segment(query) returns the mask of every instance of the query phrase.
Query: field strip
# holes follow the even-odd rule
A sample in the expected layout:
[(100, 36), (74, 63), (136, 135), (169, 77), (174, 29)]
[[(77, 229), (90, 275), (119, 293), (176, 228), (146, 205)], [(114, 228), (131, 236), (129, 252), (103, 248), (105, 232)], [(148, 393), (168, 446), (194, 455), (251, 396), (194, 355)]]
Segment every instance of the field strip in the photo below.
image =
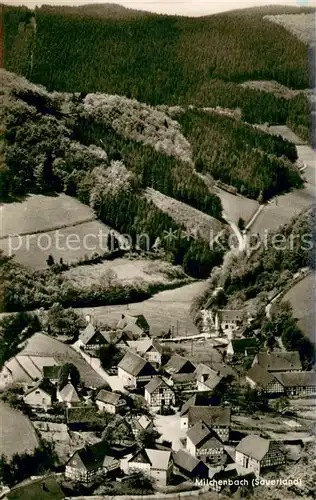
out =
[(97, 220), (97, 216), (89, 216), (89, 217), (82, 220), (74, 223), (60, 224), (46, 228), (31, 232), (25, 232), (14, 234), (8, 234), (1, 236), (0, 235), (0, 240), (4, 240), (10, 237), (25, 236), (39, 234), (48, 233), (54, 231), (71, 227), (75, 227), (83, 224)]

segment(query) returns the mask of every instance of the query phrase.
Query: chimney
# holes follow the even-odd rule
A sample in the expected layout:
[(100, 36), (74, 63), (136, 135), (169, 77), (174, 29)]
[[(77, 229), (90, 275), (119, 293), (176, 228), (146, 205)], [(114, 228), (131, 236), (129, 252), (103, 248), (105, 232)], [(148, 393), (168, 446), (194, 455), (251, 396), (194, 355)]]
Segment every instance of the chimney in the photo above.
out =
[(88, 313), (85, 317), (85, 319), (88, 324), (91, 323), (91, 315), (89, 314)]

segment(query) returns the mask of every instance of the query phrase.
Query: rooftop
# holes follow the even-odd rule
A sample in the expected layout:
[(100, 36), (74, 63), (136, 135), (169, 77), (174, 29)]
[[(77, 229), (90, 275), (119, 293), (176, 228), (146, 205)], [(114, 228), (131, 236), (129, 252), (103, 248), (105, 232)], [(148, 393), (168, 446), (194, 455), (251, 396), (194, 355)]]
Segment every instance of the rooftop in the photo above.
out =
[(257, 385), (265, 389), (269, 384), (274, 382), (276, 381), (273, 375), (272, 375), (258, 364), (254, 364), (247, 373), (246, 376), (247, 377), (251, 380)]
[(237, 446), (235, 450), (257, 460), (262, 460), (269, 451), (270, 444), (270, 440), (261, 437), (257, 435), (248, 435), (243, 438)]
[(189, 409), (188, 415), (189, 425), (195, 425), (197, 422), (202, 421), (208, 426), (229, 426), (231, 419), (231, 409), (218, 406), (194, 406)]
[(152, 468), (157, 469), (163, 470), (167, 470), (168, 468), (171, 456), (171, 451), (167, 451), (150, 449), (146, 448), (145, 451), (150, 461)]
[(173, 390), (161, 377), (154, 377), (145, 387), (145, 391), (146, 391), (150, 394), (151, 394), (158, 388), (163, 385), (164, 386)]
[(75, 388), (70, 381), (59, 391), (59, 395), (63, 402), (72, 403), (76, 403), (80, 402), (80, 399), (77, 392)]
[(99, 391), (96, 397), (96, 401), (100, 401), (109, 404), (114, 405), (114, 406), (118, 404), (119, 400), (121, 399), (121, 395), (113, 392), (110, 392), (106, 390), (103, 389)]
[(210, 436), (211, 436), (211, 432), (209, 428), (201, 421), (199, 421), (192, 427), (187, 431), (187, 436), (194, 445), (197, 446), (204, 440)]
[[(117, 367), (122, 369), (128, 373), (134, 376), (138, 376), (138, 375), (143, 369), (148, 362), (140, 356), (132, 351), (128, 351), (118, 365), (119, 366)], [(155, 371), (153, 367), (152, 366), (153, 372)]]
[(182, 369), (184, 369), (186, 364), (188, 364), (186, 371), (189, 372), (193, 372), (195, 369), (194, 365), (186, 358), (176, 353), (169, 359), (169, 360), (165, 366), (164, 368), (167, 373), (171, 374), (175, 374), (179, 373)]
[(107, 332), (102, 333), (99, 328), (95, 326), (91, 323), (89, 323), (84, 330), (80, 333), (79, 338), (80, 341), (85, 345), (91, 340), (96, 333), (100, 334), (104, 339), (107, 343), (108, 341), (106, 334)]
[(208, 392), (199, 392), (195, 394), (184, 403), (181, 408), (180, 416), (185, 416), (188, 412), (190, 407), (197, 406), (209, 406), (209, 402), (210, 398)]
[(176, 465), (189, 472), (193, 472), (195, 468), (199, 465), (200, 461), (200, 460), (195, 457), (189, 453), (189, 452), (184, 449), (179, 449), (173, 456), (175, 465)]
[(283, 387), (312, 387), (312, 386), (316, 387), (316, 372), (311, 371), (309, 372), (299, 372), (301, 371), (296, 372), (292, 371), (293, 372), (274, 372), (273, 374), (276, 379), (281, 383)]
[(273, 352), (269, 353), (265, 352), (259, 352), (257, 355), (257, 363), (268, 371), (297, 371), (302, 369), (302, 367), (298, 351), (290, 351), (286, 352)]

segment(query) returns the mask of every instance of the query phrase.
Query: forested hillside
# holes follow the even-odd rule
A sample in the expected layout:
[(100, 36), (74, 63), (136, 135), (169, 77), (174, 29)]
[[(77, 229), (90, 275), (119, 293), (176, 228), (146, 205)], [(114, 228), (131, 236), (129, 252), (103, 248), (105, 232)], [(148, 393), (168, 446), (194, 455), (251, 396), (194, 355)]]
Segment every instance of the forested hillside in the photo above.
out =
[(254, 198), (258, 198), (262, 201), (268, 199), (277, 193), (294, 186), (299, 187), (303, 185), (298, 169), (292, 165), (297, 158), (295, 145), (279, 137), (275, 137), (259, 131), (232, 118), (219, 115), (215, 113), (209, 113), (198, 111), (189, 111), (179, 118), (184, 133), (189, 139), (193, 148), (193, 157), (195, 161), (197, 170), (207, 174), (211, 174), (215, 179), (219, 179), (229, 185), (235, 186), (241, 194)]
[[(253, 122), (290, 123), (308, 138), (308, 108), (306, 96), (299, 96), (287, 101), (281, 98), (251, 89), (240, 88), (239, 83), (256, 79), (275, 80), (294, 89), (303, 89), (309, 86), (309, 77), (306, 45), (280, 26), (263, 19), (264, 14), (274, 13), (273, 9), (241, 11), (200, 18), (188, 18), (139, 13), (122, 9), (80, 8), (43, 7), (36, 10), (34, 20), (29, 10), (4, 8), (4, 21), (5, 67), (9, 70), (22, 74), (35, 82), (45, 85), (48, 89), (61, 91), (100, 92), (123, 95), (152, 104), (193, 104), (205, 106), (241, 107), (245, 121)], [(32, 63), (25, 58), (26, 51), (32, 52)], [(33, 40), (29, 35), (33, 28)]]
[[(217, 218), (221, 218), (221, 202), (198, 177), (190, 158), (190, 147), (179, 130), (180, 126), (166, 115), (148, 106), (115, 96), (98, 96), (103, 102), (102, 112), (96, 107), (90, 108), (92, 95), (83, 100), (81, 95), (50, 93), (24, 79), (2, 70), (0, 74), (1, 85), (4, 91), (1, 97), (1, 119), (4, 129), (2, 135), (4, 146), (5, 162), (0, 171), (1, 198), (20, 198), (30, 192), (47, 194), (53, 192), (64, 192), (91, 206), (101, 220), (122, 233), (128, 233), (135, 242), (137, 234), (147, 233), (153, 245), (159, 239), (161, 248), (172, 262), (182, 265), (189, 275), (200, 278), (208, 276), (213, 266), (221, 262), (223, 249), (215, 247), (211, 249), (205, 240), (188, 238), (184, 229), (143, 196), (143, 188), (159, 184), (160, 175), (164, 184), (161, 189), (202, 209)], [(119, 121), (123, 106), (125, 114), (129, 114), (129, 121)], [(136, 133), (135, 140), (124, 139), (124, 131), (132, 135)], [(167, 152), (155, 151), (154, 145), (163, 150), (167, 146)], [(187, 162), (178, 159), (184, 154), (188, 155)], [(171, 230), (173, 236), (165, 238)], [(122, 123), (126, 129), (121, 130)]]

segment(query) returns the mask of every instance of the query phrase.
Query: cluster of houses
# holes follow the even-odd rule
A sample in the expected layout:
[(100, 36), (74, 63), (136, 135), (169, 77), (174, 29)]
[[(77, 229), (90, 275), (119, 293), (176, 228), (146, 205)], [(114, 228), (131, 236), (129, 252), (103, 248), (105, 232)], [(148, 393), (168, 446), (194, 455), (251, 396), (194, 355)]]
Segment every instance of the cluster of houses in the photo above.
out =
[(270, 397), (286, 396), (289, 397), (299, 396), (303, 397), (316, 394), (316, 371), (303, 371), (298, 351), (282, 352), (259, 352), (254, 358), (252, 366), (246, 375), (246, 380), (252, 388), (257, 388), (265, 393)]
[[(89, 319), (86, 328), (80, 333), (78, 343), (80, 348), (91, 355), (104, 346), (114, 344), (122, 351), (123, 356), (117, 367), (116, 375), (131, 397), (135, 391), (143, 396), (147, 411), (134, 415), (125, 414), (123, 421), (132, 429), (133, 441), (111, 446), (106, 440), (75, 450), (65, 465), (65, 475), (67, 479), (89, 484), (101, 477), (115, 477), (140, 471), (148, 476), (160, 486), (168, 485), (173, 475), (177, 474), (189, 479), (219, 479), (252, 473), (258, 476), (265, 467), (277, 467), (285, 463), (285, 455), (279, 442), (255, 434), (243, 435), (237, 441), (232, 439), (231, 410), (230, 406), (214, 406), (214, 389), (221, 391), (221, 384), (227, 381), (227, 367), (219, 371), (201, 363), (196, 365), (189, 359), (175, 352), (165, 364), (162, 345), (158, 339), (149, 337), (149, 325), (143, 316), (122, 316), (115, 329), (105, 329), (96, 325)], [(0, 374), (0, 388), (5, 388), (14, 382), (24, 384), (23, 401), (32, 408), (48, 410), (56, 401), (65, 408), (66, 420), (70, 429), (85, 429), (85, 425), (103, 412), (114, 415), (122, 413), (127, 403), (125, 394), (105, 389), (99, 390), (93, 401), (87, 401), (73, 384), (70, 377), (64, 387), (58, 388), (60, 365), (53, 357), (19, 354), (4, 364)], [(233, 338), (244, 319), (240, 312), (218, 310), (213, 318), (215, 329), (224, 332), (229, 340), (225, 354), (227, 364), (251, 357), (252, 365), (245, 377), (247, 384), (273, 397), (285, 395), (290, 397), (316, 394), (316, 373), (303, 371), (298, 352), (260, 352), (256, 338)], [(154, 430), (154, 414), (168, 408), (175, 411), (182, 437), (179, 449), (172, 449), (171, 444), (158, 442), (151, 448), (142, 446), (139, 438), (142, 432)], [(222, 490), (217, 481), (212, 485), (216, 491)]]

